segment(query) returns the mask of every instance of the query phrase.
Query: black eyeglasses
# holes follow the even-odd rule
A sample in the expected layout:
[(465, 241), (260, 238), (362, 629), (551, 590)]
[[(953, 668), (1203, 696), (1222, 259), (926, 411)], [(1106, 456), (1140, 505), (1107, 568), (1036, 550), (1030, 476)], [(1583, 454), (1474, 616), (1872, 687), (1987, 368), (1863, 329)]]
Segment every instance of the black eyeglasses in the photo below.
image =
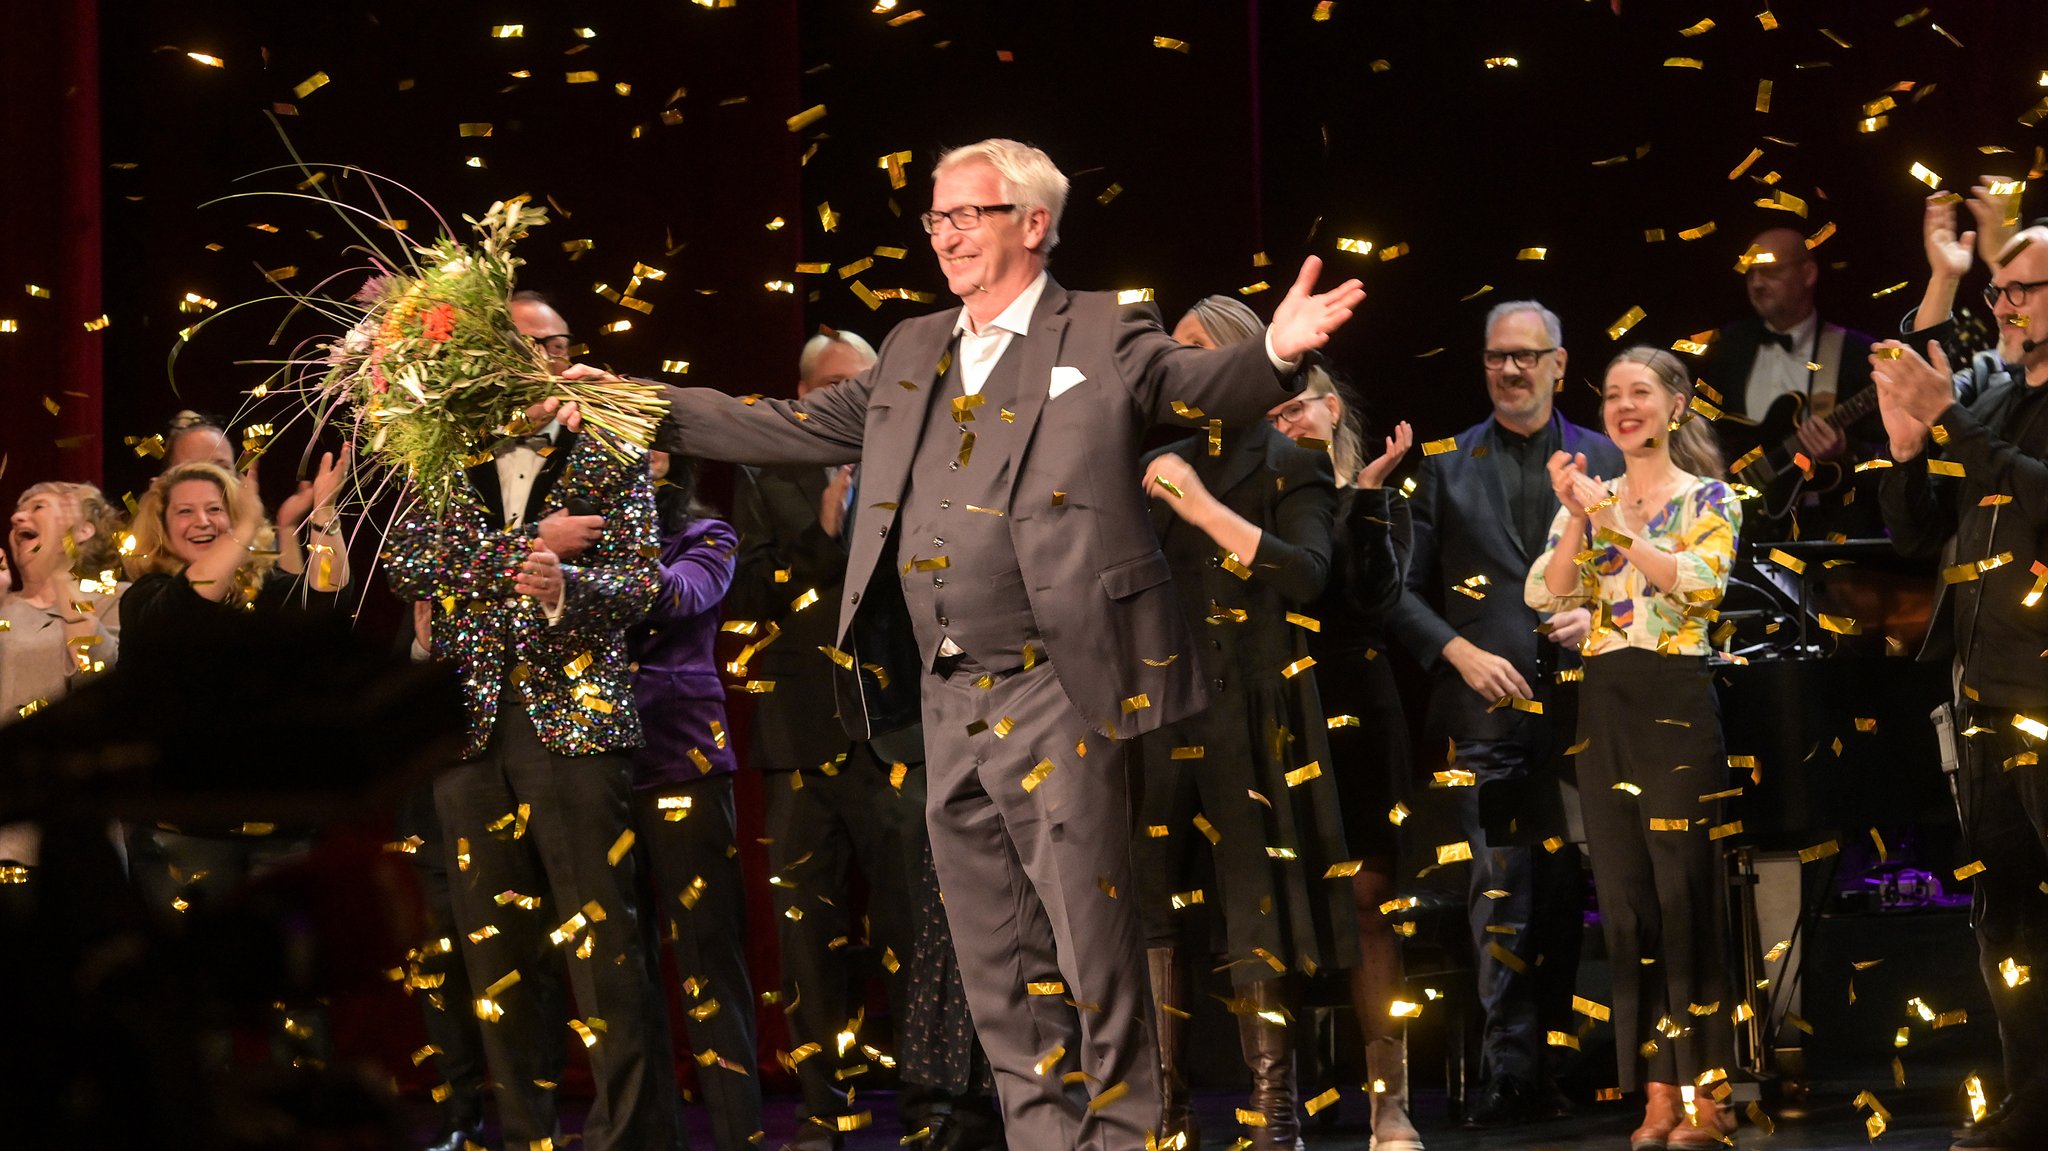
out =
[(956, 231), (972, 230), (979, 227), (983, 216), (987, 214), (1009, 212), (1015, 209), (1015, 204), (996, 204), (992, 205), (966, 205), (947, 211), (930, 210), (921, 214), (919, 218), (924, 230), (929, 234), (935, 234), (941, 221), (949, 221)]
[(2024, 305), (2030, 293), (2037, 289), (2048, 286), (2048, 280), (2009, 283), (2004, 285), (1993, 284), (1985, 286), (1984, 297), (1988, 306), (1996, 308), (2001, 296), (2009, 303), (2016, 307)]
[(554, 359), (564, 359), (569, 356), (574, 340), (572, 335), (565, 333), (531, 337), (533, 343), (548, 357)]
[(1531, 369), (1545, 356), (1558, 349), (1554, 348), (1510, 350), (1487, 349), (1482, 352), (1482, 360), (1485, 367), (1490, 370), (1500, 370), (1511, 358), (1518, 369), (1525, 370)]

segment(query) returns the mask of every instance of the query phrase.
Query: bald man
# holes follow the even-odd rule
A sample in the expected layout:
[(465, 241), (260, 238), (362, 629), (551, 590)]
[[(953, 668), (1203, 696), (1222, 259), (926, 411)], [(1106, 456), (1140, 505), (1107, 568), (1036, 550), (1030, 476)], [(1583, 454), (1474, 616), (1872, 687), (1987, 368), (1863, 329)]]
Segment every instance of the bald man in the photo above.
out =
[(2036, 982), (2007, 982), (2006, 965), (2042, 970), (2048, 961), (2048, 779), (2025, 757), (2039, 753), (2038, 723), (2048, 720), (2048, 685), (2040, 653), (2048, 647), (2048, 613), (2031, 599), (2048, 547), (2048, 337), (2048, 228), (2040, 221), (2012, 236), (2003, 221), (2018, 219), (2017, 197), (1990, 191), (2018, 183), (2011, 178), (1983, 177), (1966, 203), (1991, 254), (1984, 297), (1996, 323), (1996, 351), (1961, 347), (1950, 313), (1957, 288), (1972, 266), (1972, 232), (1957, 233), (1955, 205), (1939, 193), (1927, 199), (1922, 232), (1931, 270), (1927, 291), (1902, 340), (1882, 343), (1872, 365), (1894, 466), (1882, 473), (1882, 508), (1895, 545), (1903, 553), (1982, 570), (1974, 579), (1942, 585), (1926, 658), (1953, 656), (1954, 666), (1953, 730), (1968, 730), (1972, 738), (1956, 740), (1954, 786), (1964, 839), (1963, 855), (1984, 865), (1971, 880), (1980, 974), (1996, 1007), (2003, 1067), (2001, 1104), (1954, 1143), (1955, 1151), (2011, 1151), (2048, 1146), (2048, 990)]
[[(1755, 236), (1748, 251), (1753, 259), (1743, 277), (1753, 315), (1721, 328), (1700, 366), (1700, 380), (1722, 394), (1722, 410), (1751, 421), (1763, 421), (1786, 396), (1800, 397), (1797, 449), (1813, 461), (1850, 462), (1869, 453), (1854, 450), (1850, 440), (1876, 442), (1882, 437), (1873, 414), (1840, 429), (1824, 419), (1837, 405), (1870, 386), (1869, 337), (1822, 319), (1815, 308), (1819, 266), (1798, 230), (1774, 227)], [(1808, 490), (1799, 498), (1800, 536), (1817, 537), (1833, 532), (1851, 535), (1875, 534), (1876, 519), (1869, 500), (1843, 507), (1848, 485), (1824, 495)], [(1722, 421), (1721, 428), (1730, 459), (1738, 459), (1759, 441), (1755, 433), (1744, 436), (1740, 421)], [(1785, 490), (1772, 489), (1768, 506), (1773, 513), (1784, 507)], [(1769, 451), (1782, 443), (1786, 435), (1774, 427), (1763, 445)]]

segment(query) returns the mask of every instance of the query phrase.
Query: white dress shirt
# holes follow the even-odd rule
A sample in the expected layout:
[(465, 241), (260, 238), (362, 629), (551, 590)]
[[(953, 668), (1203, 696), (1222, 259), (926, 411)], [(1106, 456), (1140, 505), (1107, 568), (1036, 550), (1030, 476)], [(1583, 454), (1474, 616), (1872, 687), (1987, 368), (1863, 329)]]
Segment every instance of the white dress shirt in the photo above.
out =
[[(538, 450), (521, 444), (506, 449), (498, 454), (495, 460), (506, 530), (523, 528), (525, 509), (544, 459)], [(557, 623), (561, 616), (565, 591), (559, 588), (553, 603), (541, 605), (550, 625)], [(552, 421), (536, 433), (557, 440), (561, 427), (559, 421)]]
[[(1786, 350), (1774, 342), (1760, 342), (1746, 385), (1744, 410), (1751, 419), (1760, 420), (1779, 397), (1788, 394), (1834, 394), (1837, 390), (1843, 330), (1832, 325), (1822, 325), (1816, 311), (1790, 329), (1791, 349)], [(1820, 364), (1819, 370), (1809, 370), (1809, 362)]]

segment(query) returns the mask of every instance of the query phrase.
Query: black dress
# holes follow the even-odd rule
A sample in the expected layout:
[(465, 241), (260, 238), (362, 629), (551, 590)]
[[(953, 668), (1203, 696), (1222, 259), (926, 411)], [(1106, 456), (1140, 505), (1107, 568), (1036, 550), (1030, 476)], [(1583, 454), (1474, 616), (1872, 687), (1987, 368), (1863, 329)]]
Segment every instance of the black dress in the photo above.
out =
[(1385, 489), (1344, 488), (1339, 491), (1329, 583), (1307, 613), (1321, 625), (1308, 635), (1308, 650), (1316, 661), (1315, 674), (1329, 721), (1328, 740), (1347, 842), (1360, 857), (1392, 857), (1397, 851), (1396, 826), (1390, 818), (1391, 809), (1408, 799), (1412, 762), (1408, 727), (1391, 660), (1383, 612), (1399, 599), (1409, 543), (1409, 512), (1406, 499)]
[(1224, 558), (1213, 539), (1157, 504), (1153, 515), (1199, 650), (1181, 657), (1199, 659), (1212, 696), (1207, 712), (1140, 738), (1143, 790), (1133, 842), (1134, 870), (1148, 945), (1175, 943), (1184, 913), (1199, 903), (1220, 911), (1223, 954), (1237, 983), (1352, 964), (1358, 955), (1357, 924), (1348, 880), (1336, 866), (1350, 858), (1338, 812), (1335, 771), (1327, 741), (1326, 713), (1309, 667), (1306, 629), (1290, 619), (1321, 593), (1328, 572), (1336, 494), (1327, 452), (1300, 447), (1262, 422), (1228, 433), (1220, 456), (1207, 455), (1207, 438), (1190, 439), (1164, 449), (1184, 456), (1216, 498), (1264, 532), (1249, 565)]

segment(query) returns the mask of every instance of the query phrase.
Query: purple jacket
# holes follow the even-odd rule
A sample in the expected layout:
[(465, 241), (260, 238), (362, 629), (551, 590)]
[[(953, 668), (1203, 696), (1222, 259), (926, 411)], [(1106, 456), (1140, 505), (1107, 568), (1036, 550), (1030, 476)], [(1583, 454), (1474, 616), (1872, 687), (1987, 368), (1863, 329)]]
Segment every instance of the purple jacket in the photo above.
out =
[(716, 519), (698, 518), (662, 542), (660, 590), (646, 619), (628, 631), (628, 651), (637, 666), (633, 679), (634, 698), (645, 735), (645, 747), (634, 750), (636, 788), (653, 788), (735, 771), (736, 761), (724, 706), (725, 695), (714, 653), (723, 602), (732, 578), (739, 541), (733, 527)]

